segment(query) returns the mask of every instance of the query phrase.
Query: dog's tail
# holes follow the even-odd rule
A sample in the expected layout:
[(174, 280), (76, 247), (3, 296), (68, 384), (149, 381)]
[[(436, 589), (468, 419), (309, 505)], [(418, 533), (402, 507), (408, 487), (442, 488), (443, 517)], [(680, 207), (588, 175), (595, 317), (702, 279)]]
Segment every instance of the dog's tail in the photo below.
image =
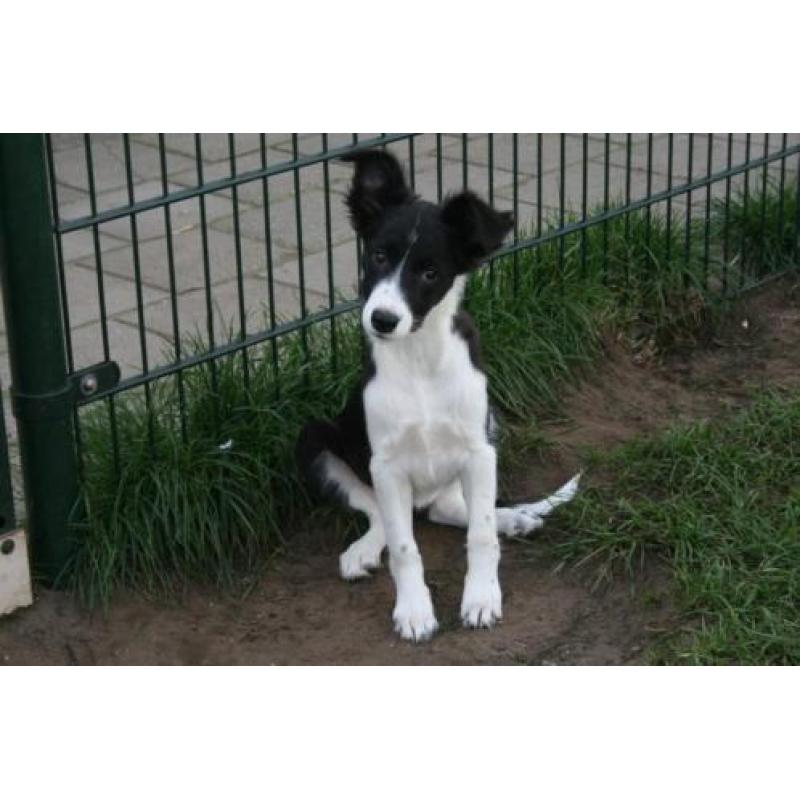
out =
[(517, 503), (512, 505), (512, 507), (524, 508), (525, 513), (534, 516), (543, 517), (548, 515), (558, 507), (572, 500), (577, 493), (582, 473), (580, 472), (575, 475), (555, 492), (544, 499), (533, 503)]

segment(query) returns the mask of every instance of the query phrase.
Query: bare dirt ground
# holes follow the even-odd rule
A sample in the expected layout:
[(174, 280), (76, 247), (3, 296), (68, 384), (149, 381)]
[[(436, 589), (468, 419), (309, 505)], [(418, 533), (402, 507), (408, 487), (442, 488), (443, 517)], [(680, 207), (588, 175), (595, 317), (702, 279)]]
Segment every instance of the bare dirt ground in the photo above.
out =
[[(292, 552), (271, 564), (245, 597), (196, 588), (177, 600), (150, 600), (134, 595), (116, 596), (107, 612), (89, 613), (67, 595), (39, 589), (35, 606), (0, 620), (0, 664), (636, 664), (653, 639), (675, 624), (666, 580), (654, 564), (632, 585), (624, 579), (603, 590), (593, 590), (591, 576), (570, 570), (555, 572), (547, 541), (570, 534), (553, 521), (530, 543), (504, 543), (501, 573), (504, 596), (504, 622), (491, 631), (466, 631), (459, 626), (458, 611), (465, 564), (462, 531), (419, 523), (417, 533), (441, 628), (433, 641), (415, 646), (398, 640), (391, 629), (392, 584), (385, 568), (369, 580), (347, 585), (337, 577), (337, 554), (342, 542), (325, 530), (298, 541)], [(713, 341), (689, 351), (647, 361), (614, 344), (600, 367), (563, 398), (566, 423), (547, 425), (545, 432), (553, 447), (544, 458), (534, 460), (513, 482), (514, 496), (541, 497), (579, 469), (586, 448), (607, 448), (639, 434), (657, 431), (672, 422), (712, 418), (747, 403), (754, 391), (767, 387), (800, 388), (800, 283), (785, 278), (746, 298)]]

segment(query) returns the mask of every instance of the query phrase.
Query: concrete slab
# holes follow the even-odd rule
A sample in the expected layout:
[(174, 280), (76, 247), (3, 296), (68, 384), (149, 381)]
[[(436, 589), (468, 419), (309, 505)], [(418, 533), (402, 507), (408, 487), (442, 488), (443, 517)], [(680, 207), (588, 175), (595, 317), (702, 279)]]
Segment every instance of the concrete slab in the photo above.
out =
[[(241, 326), (239, 289), (235, 280), (213, 286), (211, 297), (212, 315), (215, 343), (220, 344), (238, 336)], [(188, 335), (209, 343), (208, 314), (206, 294), (204, 290), (189, 290), (178, 296), (177, 301), (181, 338)], [(246, 331), (253, 332), (269, 328), (269, 286), (263, 277), (249, 277), (244, 280), (241, 300), (244, 305)], [(148, 305), (145, 311), (145, 319), (148, 331), (160, 335), (169, 345), (175, 342), (171, 301), (166, 298)], [(278, 321), (287, 321), (299, 317), (301, 313), (300, 293), (298, 288), (275, 281), (274, 286), (275, 305), (279, 310)], [(326, 297), (309, 289), (306, 293), (306, 308), (307, 314), (327, 306)], [(135, 313), (129, 312), (119, 315), (119, 320), (135, 326), (137, 318)]]
[[(205, 243), (201, 227), (191, 226), (187, 228), (177, 228), (172, 237), (172, 253), (176, 288), (178, 292), (202, 288), (206, 285), (204, 250), (208, 252), (208, 270), (212, 285), (235, 278), (237, 271), (237, 254), (236, 239), (233, 234), (208, 227)], [(140, 243), (138, 250), (140, 273), (147, 284), (167, 292), (171, 290), (168, 243), (165, 237)], [(265, 273), (267, 268), (267, 244), (245, 237), (240, 237), (240, 252), (243, 274)], [(127, 246), (108, 255), (104, 260), (104, 268), (108, 273), (131, 280), (135, 277), (133, 247)], [(273, 251), (274, 267), (289, 259), (291, 255), (276, 245)]]
[[(325, 192), (315, 189), (301, 190), (299, 207), (301, 223), (298, 229), (297, 208), (294, 195), (273, 201), (270, 197), (270, 227), (273, 241), (281, 248), (292, 251), (300, 250), (301, 242), (303, 253), (310, 254), (320, 252), (326, 248), (328, 239)], [(336, 245), (355, 238), (342, 202), (343, 194), (332, 190), (328, 209), (330, 216), (330, 241)], [(239, 213), (239, 231), (242, 236), (259, 241), (265, 241), (265, 224), (263, 208), (255, 207)], [(212, 227), (218, 230), (234, 233), (234, 217), (230, 216), (213, 222)]]
[[(66, 286), (70, 323), (73, 328), (100, 318), (100, 302), (97, 273), (94, 269), (74, 264), (65, 269)], [(103, 291), (107, 316), (112, 316), (116, 313), (137, 307), (137, 297), (136, 286), (132, 281), (124, 280), (103, 272)], [(152, 286), (143, 285), (142, 294), (145, 303), (153, 301), (165, 294)]]
[[(107, 327), (110, 358), (118, 363), (123, 378), (131, 377), (142, 373), (144, 362), (139, 330), (136, 320), (136, 314), (131, 314), (133, 322), (125, 322), (119, 319), (109, 319)], [(87, 367), (104, 359), (101, 325), (96, 320), (72, 330), (71, 335), (76, 369)], [(172, 342), (150, 330), (145, 330), (145, 344), (148, 367), (152, 368), (158, 365), (173, 362)]]

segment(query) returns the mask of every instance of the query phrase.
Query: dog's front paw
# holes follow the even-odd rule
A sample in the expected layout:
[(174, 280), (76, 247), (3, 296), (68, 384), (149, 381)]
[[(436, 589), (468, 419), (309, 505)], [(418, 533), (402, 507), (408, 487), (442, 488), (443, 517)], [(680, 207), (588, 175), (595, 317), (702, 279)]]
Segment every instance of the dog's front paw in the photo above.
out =
[(485, 577), (477, 578), (467, 575), (461, 607), (461, 617), (465, 627), (491, 627), (502, 618), (502, 598), (500, 586), (497, 577)]
[(394, 629), (403, 639), (414, 641), (421, 641), (431, 638), (438, 628), (429, 591), (425, 585), (420, 590), (406, 593), (398, 598), (393, 613)]
[(354, 580), (371, 576), (369, 571), (381, 566), (381, 555), (385, 545), (382, 536), (373, 535), (371, 530), (353, 543), (340, 555), (339, 563), (341, 577), (346, 580)]

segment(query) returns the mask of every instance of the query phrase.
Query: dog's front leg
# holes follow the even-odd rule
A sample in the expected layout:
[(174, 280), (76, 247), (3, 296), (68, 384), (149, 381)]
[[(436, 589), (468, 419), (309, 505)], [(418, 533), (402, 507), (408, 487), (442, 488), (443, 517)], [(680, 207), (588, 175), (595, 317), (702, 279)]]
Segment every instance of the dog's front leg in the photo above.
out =
[(389, 554), (389, 564), (396, 588), (396, 602), (393, 614), (395, 629), (403, 638), (417, 641), (426, 639), (433, 635), (437, 627), (429, 590), (424, 581), (422, 559), (413, 536), (413, 493), (409, 478), (389, 461), (374, 457), (370, 466), (378, 504), (383, 522)]
[(486, 444), (473, 449), (462, 473), (462, 483), (468, 510), (467, 553), (468, 564), (461, 609), (461, 614), (464, 625), (472, 627), (491, 627), (502, 615), (502, 596), (498, 577), (499, 549), (495, 508), (496, 490), (496, 453), (492, 445)]

